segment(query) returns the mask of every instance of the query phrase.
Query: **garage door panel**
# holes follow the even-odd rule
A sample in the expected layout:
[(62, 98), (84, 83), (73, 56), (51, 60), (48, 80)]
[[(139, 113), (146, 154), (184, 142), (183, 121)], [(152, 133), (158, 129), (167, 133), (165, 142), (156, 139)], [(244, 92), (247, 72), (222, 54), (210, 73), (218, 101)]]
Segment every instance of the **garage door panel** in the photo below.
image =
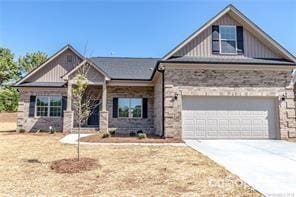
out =
[[(182, 123), (183, 137), (186, 138), (241, 138), (272, 138), (276, 137), (275, 114), (275, 101), (270, 98), (237, 97), (191, 97), (183, 97)], [(189, 131), (185, 131), (187, 127)]]

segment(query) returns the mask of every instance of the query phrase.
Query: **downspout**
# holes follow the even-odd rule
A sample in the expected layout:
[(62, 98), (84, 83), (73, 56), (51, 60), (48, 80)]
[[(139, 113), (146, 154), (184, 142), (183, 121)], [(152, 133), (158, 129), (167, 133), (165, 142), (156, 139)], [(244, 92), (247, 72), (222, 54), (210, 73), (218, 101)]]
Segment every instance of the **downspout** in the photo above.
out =
[(157, 71), (161, 73), (162, 75), (162, 130), (161, 137), (164, 137), (165, 135), (164, 125), (165, 119), (164, 113), (165, 109), (164, 102), (165, 102), (164, 91), (164, 86), (165, 88), (164, 83), (165, 81), (164, 76), (165, 76), (164, 74), (165, 70), (163, 69), (159, 69), (159, 63), (161, 62), (158, 62), (157, 65)]

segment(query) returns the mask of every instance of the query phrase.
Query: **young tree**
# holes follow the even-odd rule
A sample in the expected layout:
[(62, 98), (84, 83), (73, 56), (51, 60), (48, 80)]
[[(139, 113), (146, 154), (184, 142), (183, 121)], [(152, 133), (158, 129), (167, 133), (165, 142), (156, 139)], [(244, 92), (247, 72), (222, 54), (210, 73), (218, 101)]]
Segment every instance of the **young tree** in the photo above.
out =
[(95, 95), (89, 92), (87, 88), (89, 84), (87, 77), (87, 75), (89, 71), (90, 65), (85, 65), (80, 68), (75, 76), (74, 81), (75, 83), (72, 88), (73, 105), (75, 106), (75, 110), (74, 119), (77, 124), (78, 122), (78, 135), (77, 146), (77, 150), (78, 162), (80, 158), (80, 140), (81, 126), (84, 125), (90, 116), (94, 111), (94, 109), (100, 105), (100, 101), (98, 102), (97, 102), (101, 96), (100, 95)]
[(47, 55), (43, 52), (38, 51), (36, 52), (30, 53), (26, 53), (26, 55), (22, 57), (19, 57), (18, 62), (19, 67), (20, 67), (23, 74), (29, 73), (31, 71), (35, 68), (43, 63), (47, 59)]

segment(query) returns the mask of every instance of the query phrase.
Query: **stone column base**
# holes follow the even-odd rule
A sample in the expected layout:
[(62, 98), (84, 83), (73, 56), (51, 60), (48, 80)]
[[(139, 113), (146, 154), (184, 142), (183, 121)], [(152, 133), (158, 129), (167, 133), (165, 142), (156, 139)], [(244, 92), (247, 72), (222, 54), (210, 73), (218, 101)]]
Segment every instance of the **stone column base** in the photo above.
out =
[(73, 121), (74, 115), (73, 111), (64, 111), (63, 124), (63, 133), (71, 133), (72, 131), (73, 125)]
[(108, 132), (108, 111), (100, 111), (100, 124), (99, 122), (100, 126), (100, 131), (106, 132), (107, 130)]

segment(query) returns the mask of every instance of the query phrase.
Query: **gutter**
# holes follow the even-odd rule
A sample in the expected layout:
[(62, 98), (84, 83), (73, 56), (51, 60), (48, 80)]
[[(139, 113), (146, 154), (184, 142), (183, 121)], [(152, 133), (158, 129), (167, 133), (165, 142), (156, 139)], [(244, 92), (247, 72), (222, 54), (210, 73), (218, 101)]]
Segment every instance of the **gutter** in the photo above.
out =
[(185, 64), (228, 64), (235, 65), (239, 64), (244, 65), (268, 65), (285, 66), (296, 66), (296, 63), (290, 62), (292, 63), (278, 63), (270, 62), (272, 63), (261, 62), (263, 63), (255, 62), (254, 63), (248, 62), (227, 62), (211, 61), (213, 62), (205, 61), (200, 61), (180, 60), (170, 60), (172, 61), (161, 60), (160, 62), (159, 60), (157, 66), (160, 63), (165, 63), (180, 64), (184, 63)]

